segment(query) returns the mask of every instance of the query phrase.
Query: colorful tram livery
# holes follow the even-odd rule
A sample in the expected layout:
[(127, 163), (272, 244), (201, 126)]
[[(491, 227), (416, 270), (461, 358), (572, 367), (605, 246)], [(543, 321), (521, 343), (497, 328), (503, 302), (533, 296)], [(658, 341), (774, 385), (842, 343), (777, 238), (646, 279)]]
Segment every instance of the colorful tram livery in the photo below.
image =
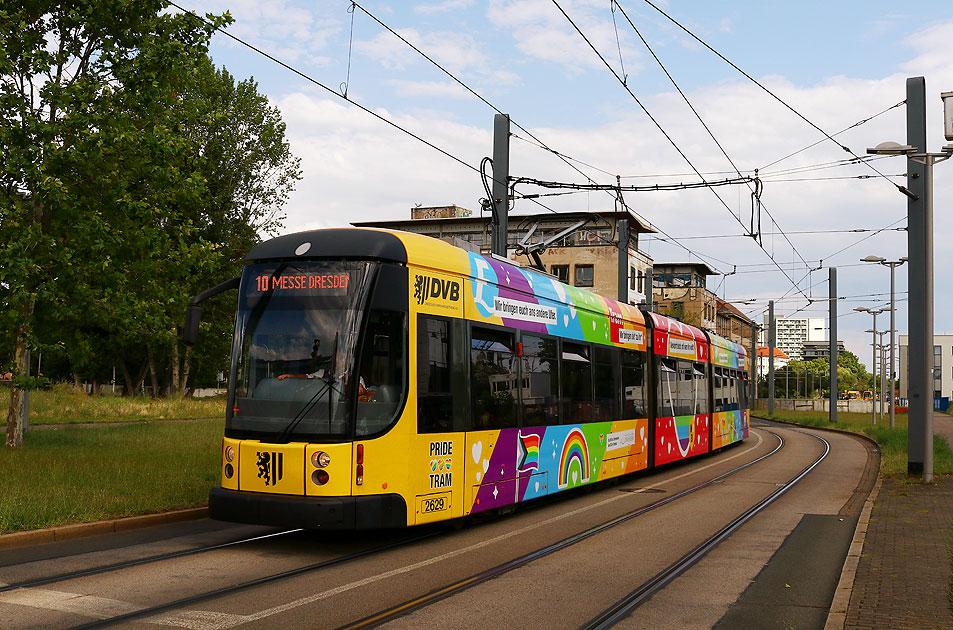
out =
[(251, 251), (238, 287), (239, 295), (222, 454), (222, 484), (210, 493), (210, 513), (216, 519), (262, 524), (334, 529), (399, 527), (466, 516), (699, 455), (744, 439), (748, 433), (744, 348), (729, 341), (680, 322), (590, 293), (504, 260), (468, 252), (432, 238), (406, 233), (359, 229), (331, 229), (288, 235), (262, 243)]

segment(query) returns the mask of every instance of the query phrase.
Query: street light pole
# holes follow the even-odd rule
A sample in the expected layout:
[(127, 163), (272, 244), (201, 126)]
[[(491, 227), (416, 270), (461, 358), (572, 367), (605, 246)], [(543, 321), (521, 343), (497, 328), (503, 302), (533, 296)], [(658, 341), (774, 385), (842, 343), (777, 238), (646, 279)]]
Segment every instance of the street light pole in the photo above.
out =
[(890, 347), (889, 368), (886, 372), (888, 382), (890, 386), (890, 401), (889, 406), (890, 424), (890, 428), (895, 428), (895, 410), (896, 404), (894, 392), (895, 392), (895, 381), (894, 372), (896, 364), (895, 355), (895, 335), (896, 331), (895, 310), (895, 271), (896, 267), (904, 264), (909, 258), (903, 257), (896, 261), (889, 261), (882, 257), (873, 255), (870, 255), (860, 260), (863, 262), (875, 262), (890, 268)]
[(877, 336), (876, 319), (877, 315), (890, 309), (884, 308), (875, 310), (864, 307), (857, 307), (853, 310), (860, 312), (865, 312), (870, 313), (873, 317), (873, 329), (864, 332), (873, 332), (872, 345), (872, 361), (871, 365), (872, 375), (872, 386), (874, 398), (872, 401), (872, 420), (873, 424), (877, 424), (876, 415), (876, 403), (877, 385), (876, 381), (877, 375), (877, 356), (876, 358), (877, 343), (876, 334)]

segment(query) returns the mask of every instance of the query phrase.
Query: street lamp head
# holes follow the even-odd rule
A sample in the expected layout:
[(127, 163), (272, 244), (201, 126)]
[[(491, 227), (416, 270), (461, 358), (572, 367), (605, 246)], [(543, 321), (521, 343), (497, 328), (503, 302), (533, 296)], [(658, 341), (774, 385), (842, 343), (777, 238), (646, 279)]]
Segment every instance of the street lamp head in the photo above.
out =
[(870, 309), (866, 307), (855, 307), (854, 310), (860, 312), (870, 312)]
[(859, 260), (862, 262), (881, 263), (886, 261), (886, 259), (882, 257), (873, 255), (869, 255)]
[(898, 143), (889, 141), (878, 144), (876, 147), (871, 148), (867, 148), (866, 153), (874, 155), (886, 155), (891, 156), (904, 155), (908, 155), (916, 152), (916, 148), (910, 145), (902, 145)]

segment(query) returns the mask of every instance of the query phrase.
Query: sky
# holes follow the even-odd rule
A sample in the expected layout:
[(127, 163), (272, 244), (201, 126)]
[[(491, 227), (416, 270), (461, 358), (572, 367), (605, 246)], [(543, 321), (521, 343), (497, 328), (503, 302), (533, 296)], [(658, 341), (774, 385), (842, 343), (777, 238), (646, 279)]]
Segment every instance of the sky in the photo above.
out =
[[(907, 77), (926, 77), (928, 150), (938, 152), (944, 144), (941, 92), (953, 91), (953, 3), (931, 0), (905, 6), (880, 0), (717, 2), (696, 0), (562, 0), (458, 0), (402, 2), (331, 0), (176, 0), (182, 7), (205, 14), (229, 11), (235, 21), (227, 31), (307, 76), (310, 81), (222, 34), (214, 35), (210, 55), (239, 79), (253, 77), (283, 117), (291, 150), (302, 159), (303, 177), (287, 206), (283, 233), (347, 225), (353, 221), (407, 219), (413, 205), (459, 205), (478, 213), (484, 188), (477, 168), (492, 152), (493, 115), (499, 111), (512, 117), (510, 176), (563, 182), (638, 185), (689, 183), (760, 174), (762, 182), (759, 242), (746, 235), (752, 223), (752, 189), (746, 184), (691, 190), (623, 193), (627, 205), (658, 233), (641, 237), (639, 246), (657, 262), (703, 261), (720, 274), (708, 278), (708, 287), (760, 322), (771, 299), (778, 314), (828, 318), (827, 298), (829, 267), (838, 269), (838, 337), (870, 368), (872, 317), (852, 309), (889, 307), (889, 268), (859, 261), (870, 254), (896, 260), (907, 255), (906, 199), (895, 186), (905, 183), (906, 158), (880, 158), (861, 164), (867, 148), (888, 140), (906, 143), (905, 82)], [(953, 333), (953, 247), (953, 161), (936, 165), (934, 183), (935, 333)], [(516, 201), (512, 214), (614, 209), (614, 196), (602, 191), (566, 195)], [(897, 333), (907, 334), (906, 266), (896, 269)], [(521, 184), (518, 194), (553, 192)], [(889, 315), (878, 316), (877, 330), (889, 329)]]

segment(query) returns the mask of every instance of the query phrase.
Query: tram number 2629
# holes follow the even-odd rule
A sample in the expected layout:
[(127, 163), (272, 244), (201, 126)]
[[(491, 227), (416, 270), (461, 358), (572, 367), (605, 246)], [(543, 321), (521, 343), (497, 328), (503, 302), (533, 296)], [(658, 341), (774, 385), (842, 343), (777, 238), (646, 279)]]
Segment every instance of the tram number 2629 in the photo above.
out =
[(420, 513), (429, 513), (443, 511), (450, 508), (450, 496), (447, 495), (440, 496), (422, 499), (420, 505)]

